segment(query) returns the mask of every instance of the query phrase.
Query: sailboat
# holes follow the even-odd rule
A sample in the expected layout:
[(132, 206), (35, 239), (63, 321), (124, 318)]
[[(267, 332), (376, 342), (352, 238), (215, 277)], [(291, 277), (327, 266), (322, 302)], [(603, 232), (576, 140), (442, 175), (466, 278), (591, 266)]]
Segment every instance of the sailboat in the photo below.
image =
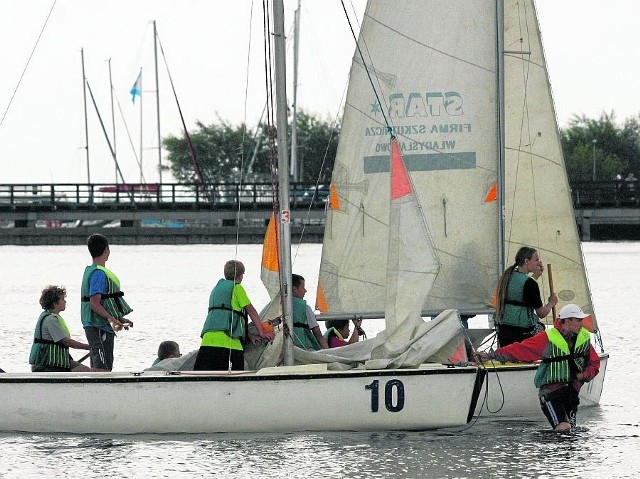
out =
[[(385, 290), (388, 328), (371, 341), (363, 341), (349, 364), (333, 361), (300, 365), (289, 337), (283, 341), (285, 365), (240, 372), (173, 371), (126, 373), (37, 373), (0, 375), (0, 430), (72, 433), (162, 433), (269, 432), (353, 430), (359, 431), (420, 430), (463, 425), (471, 420), (486, 372), (476, 366), (444, 364), (436, 358), (448, 358), (460, 345), (461, 333), (452, 311), (443, 313), (438, 319), (427, 323), (419, 316), (422, 297), (429, 288), (437, 270), (434, 251), (417, 200), (411, 177), (403, 162), (398, 139), (390, 138), (390, 173), (386, 174), (389, 210), (395, 233), (393, 240), (385, 243), (389, 287)], [(288, 159), (286, 153), (286, 106), (283, 9), (282, 0), (273, 1), (273, 33), (278, 111), (278, 167), (280, 187), (280, 208), (278, 212), (278, 236), (280, 283), (284, 320), (291, 331), (291, 261), (289, 219)], [(279, 408), (259, 408), (249, 399), (259, 397), (261, 404), (286, 404), (286, 413)], [(420, 248), (408, 248), (418, 239), (421, 243)]]
[[(316, 305), (329, 318), (363, 317), (376, 319), (385, 309), (384, 292), (388, 285), (386, 255), (381, 254), (380, 240), (394, 234), (387, 204), (378, 200), (385, 190), (389, 166), (385, 136), (388, 122), (397, 136), (415, 187), (418, 201), (424, 211), (439, 264), (438, 272), (421, 309), (424, 317), (433, 317), (450, 308), (465, 316), (493, 315), (492, 296), (500, 275), (522, 245), (530, 245), (539, 250), (542, 259), (553, 266), (559, 305), (577, 303), (596, 320), (574, 215), (535, 9), (533, 0), (409, 1), (368, 3), (358, 43), (364, 55), (354, 57), (339, 146), (332, 178)], [(541, 414), (533, 381), (538, 364), (489, 365), (490, 373), (477, 411), (517, 416)], [(592, 339), (600, 344), (601, 373), (581, 391), (582, 406), (599, 404), (607, 358), (596, 323)], [(493, 331), (489, 328), (467, 330), (476, 347)], [(550, 295), (550, 283), (544, 278), (541, 289), (544, 297)]]

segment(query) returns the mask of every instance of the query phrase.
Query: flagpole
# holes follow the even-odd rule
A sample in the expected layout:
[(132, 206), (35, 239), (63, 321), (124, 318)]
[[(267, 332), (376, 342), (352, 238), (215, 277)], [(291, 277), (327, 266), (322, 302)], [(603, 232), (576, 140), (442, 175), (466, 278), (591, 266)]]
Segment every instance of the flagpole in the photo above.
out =
[(139, 134), (139, 158), (140, 178), (140, 182), (142, 182), (143, 158), (143, 109), (142, 87), (142, 67), (140, 67), (139, 76), (139, 85), (138, 85), (140, 93), (139, 95), (140, 99), (139, 110), (140, 119)]

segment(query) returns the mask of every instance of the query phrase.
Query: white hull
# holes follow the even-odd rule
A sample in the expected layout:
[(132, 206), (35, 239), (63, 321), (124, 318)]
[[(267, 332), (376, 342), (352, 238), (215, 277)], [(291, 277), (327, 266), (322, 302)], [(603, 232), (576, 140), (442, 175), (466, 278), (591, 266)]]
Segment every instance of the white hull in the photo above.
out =
[[(530, 364), (513, 364), (502, 365), (496, 363), (495, 368), (485, 363), (488, 371), (476, 409), (476, 414), (483, 416), (513, 417), (532, 416), (537, 414), (542, 418), (537, 389), (534, 385), (534, 377), (538, 366)], [(593, 380), (583, 386), (580, 392), (580, 408), (599, 405), (604, 381), (608, 355), (604, 353), (601, 357), (600, 372)]]
[(0, 375), (0, 431), (133, 434), (138, 433), (184, 433), (320, 431), (421, 430), (464, 425), (470, 420), (484, 375), (483, 371), (473, 367), (450, 368), (440, 365), (426, 365), (421, 369), (329, 372), (310, 367), (271, 368), (257, 372), (228, 374), (188, 373), (173, 374), (155, 373), (36, 373)]

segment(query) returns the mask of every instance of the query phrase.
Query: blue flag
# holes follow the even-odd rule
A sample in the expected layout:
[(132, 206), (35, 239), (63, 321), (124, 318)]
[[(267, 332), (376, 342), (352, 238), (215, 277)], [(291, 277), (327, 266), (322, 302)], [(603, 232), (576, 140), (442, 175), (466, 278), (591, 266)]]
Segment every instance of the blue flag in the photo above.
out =
[(141, 76), (142, 72), (140, 71), (130, 91), (130, 93), (132, 96), (132, 102), (135, 103), (136, 96), (140, 96), (142, 92), (141, 87)]

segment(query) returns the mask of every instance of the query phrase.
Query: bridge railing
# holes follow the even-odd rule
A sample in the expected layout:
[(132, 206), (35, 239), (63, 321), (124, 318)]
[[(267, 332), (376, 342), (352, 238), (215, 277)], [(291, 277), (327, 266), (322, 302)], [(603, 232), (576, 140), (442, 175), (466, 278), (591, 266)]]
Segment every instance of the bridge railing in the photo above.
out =
[(607, 208), (630, 207), (637, 207), (639, 204), (638, 186), (637, 181), (613, 180), (615, 181), (595, 181), (575, 182), (571, 184), (571, 190), (574, 208)]
[[(97, 184), (69, 183), (53, 184), (35, 183), (31, 184), (0, 184), (0, 210), (93, 209), (163, 209), (184, 209), (189, 208), (214, 209), (251, 208), (269, 209), (273, 201), (272, 183), (213, 183), (204, 185), (171, 183), (155, 184)], [(570, 187), (574, 208), (619, 208), (640, 206), (639, 186), (636, 181), (621, 181), (574, 182)], [(290, 208), (324, 208), (329, 192), (329, 184), (320, 184), (316, 192), (314, 183), (290, 183)]]
[[(218, 209), (243, 207), (268, 208), (273, 204), (273, 187), (271, 183), (248, 183), (244, 184), (228, 183), (194, 184), (165, 183), (161, 184), (85, 184), (71, 183), (51, 184), (0, 184), (0, 208), (23, 209), (77, 209), (88, 208), (92, 209), (117, 208), (214, 208)], [(290, 183), (290, 200), (292, 208), (315, 207), (324, 207), (329, 190), (326, 184), (317, 185), (310, 183)]]

